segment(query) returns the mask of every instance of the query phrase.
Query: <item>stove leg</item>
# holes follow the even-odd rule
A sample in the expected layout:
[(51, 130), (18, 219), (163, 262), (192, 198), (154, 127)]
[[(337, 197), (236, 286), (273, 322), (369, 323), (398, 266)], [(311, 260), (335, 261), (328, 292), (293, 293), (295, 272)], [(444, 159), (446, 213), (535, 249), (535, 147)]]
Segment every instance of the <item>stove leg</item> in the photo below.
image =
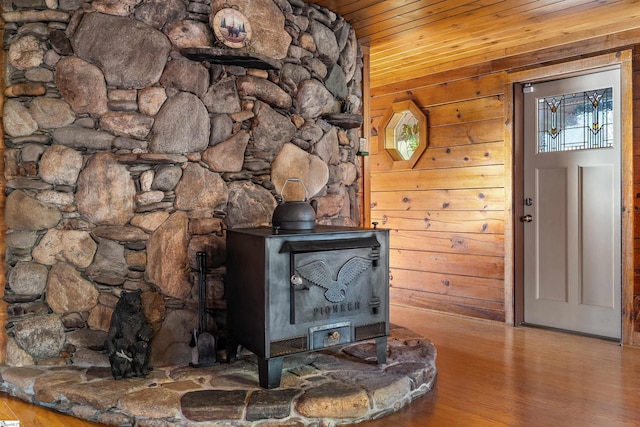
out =
[(263, 358), (258, 358), (259, 379), (259, 383), (262, 388), (270, 389), (279, 387), (280, 385), (283, 363), (283, 358), (281, 357), (267, 359)]
[(386, 363), (387, 349), (387, 338), (385, 335), (384, 337), (380, 337), (375, 339), (376, 343), (376, 348), (377, 362), (378, 364), (382, 364)]
[(236, 341), (228, 337), (226, 345), (227, 357), (227, 363), (231, 363), (235, 361), (237, 359), (238, 351), (238, 345)]

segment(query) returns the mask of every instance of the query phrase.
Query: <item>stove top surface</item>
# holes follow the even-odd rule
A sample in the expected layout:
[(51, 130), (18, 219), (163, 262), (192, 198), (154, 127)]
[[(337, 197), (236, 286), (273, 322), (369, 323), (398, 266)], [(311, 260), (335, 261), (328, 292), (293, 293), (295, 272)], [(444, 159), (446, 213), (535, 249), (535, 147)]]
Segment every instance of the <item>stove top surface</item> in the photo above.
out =
[(272, 236), (293, 235), (308, 235), (334, 233), (357, 232), (368, 232), (381, 229), (366, 228), (358, 227), (332, 226), (322, 225), (317, 225), (311, 230), (284, 230), (280, 229), (276, 231), (274, 228), (265, 226), (261, 227), (247, 228), (230, 229), (227, 231), (230, 231), (264, 237)]

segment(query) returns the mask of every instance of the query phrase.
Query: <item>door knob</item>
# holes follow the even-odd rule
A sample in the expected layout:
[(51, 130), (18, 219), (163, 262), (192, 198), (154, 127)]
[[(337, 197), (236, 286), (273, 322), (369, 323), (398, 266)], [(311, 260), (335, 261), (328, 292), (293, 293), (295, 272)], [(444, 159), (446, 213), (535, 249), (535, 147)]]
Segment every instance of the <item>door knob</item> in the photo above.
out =
[(528, 214), (527, 215), (521, 216), (520, 219), (521, 222), (532, 222), (533, 218), (532, 215)]

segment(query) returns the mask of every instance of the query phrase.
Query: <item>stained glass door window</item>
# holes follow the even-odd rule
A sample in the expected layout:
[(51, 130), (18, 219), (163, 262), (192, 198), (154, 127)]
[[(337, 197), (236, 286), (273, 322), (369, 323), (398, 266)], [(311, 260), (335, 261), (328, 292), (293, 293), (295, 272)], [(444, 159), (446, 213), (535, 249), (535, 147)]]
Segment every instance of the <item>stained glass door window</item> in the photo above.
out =
[(578, 150), (586, 150), (612, 147), (614, 131), (613, 124), (613, 89), (610, 87), (605, 89), (591, 90), (579, 93), (571, 93), (538, 99), (538, 152), (543, 153)]

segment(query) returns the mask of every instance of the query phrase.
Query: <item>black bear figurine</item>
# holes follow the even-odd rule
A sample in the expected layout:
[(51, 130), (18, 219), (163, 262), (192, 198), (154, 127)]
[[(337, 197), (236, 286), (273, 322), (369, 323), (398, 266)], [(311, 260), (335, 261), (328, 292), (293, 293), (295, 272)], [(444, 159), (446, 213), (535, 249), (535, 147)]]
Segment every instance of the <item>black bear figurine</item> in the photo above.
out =
[(127, 292), (123, 291), (112, 315), (110, 326), (105, 342), (105, 346), (110, 361), (112, 374), (115, 380), (124, 378), (139, 377), (145, 377), (152, 369), (149, 365), (150, 347), (149, 342), (152, 334), (152, 330), (142, 312), (141, 289), (133, 292)]

